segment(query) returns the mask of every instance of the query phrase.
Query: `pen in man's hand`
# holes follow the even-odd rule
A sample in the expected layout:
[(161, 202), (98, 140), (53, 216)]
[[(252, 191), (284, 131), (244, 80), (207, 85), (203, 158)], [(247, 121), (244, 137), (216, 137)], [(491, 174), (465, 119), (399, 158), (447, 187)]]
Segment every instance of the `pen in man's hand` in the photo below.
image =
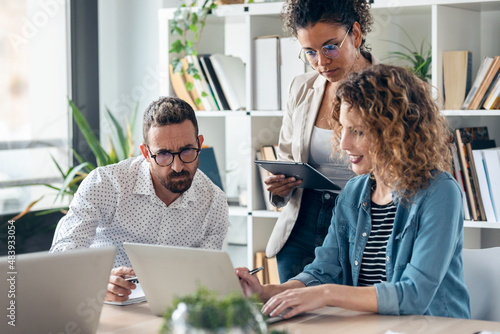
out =
[(264, 268), (265, 267), (261, 266), (260, 267), (253, 269), (249, 271), (249, 274), (253, 275), (264, 269)]
[(132, 276), (124, 279), (127, 281), (129, 281), (133, 283), (139, 283), (137, 276)]

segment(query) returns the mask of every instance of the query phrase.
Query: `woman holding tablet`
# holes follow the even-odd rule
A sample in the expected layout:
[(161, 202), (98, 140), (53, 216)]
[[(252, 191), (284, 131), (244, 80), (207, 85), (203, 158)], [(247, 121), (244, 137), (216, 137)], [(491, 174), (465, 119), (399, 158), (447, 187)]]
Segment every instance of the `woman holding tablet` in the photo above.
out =
[[(332, 130), (327, 120), (337, 86), (349, 73), (366, 67), (375, 62), (365, 45), (366, 34), (371, 30), (372, 22), (368, 1), (362, 0), (331, 1), (327, 0), (287, 0), (283, 13), (285, 24), (297, 38), (302, 47), (300, 59), (311, 66), (314, 71), (296, 77), (290, 87), (288, 104), (284, 113), (277, 154), (279, 160), (286, 161), (307, 162), (341, 187), (355, 174), (349, 169), (349, 161), (333, 155), (329, 142), (332, 136)], [(276, 208), (285, 206), (276, 224), (267, 246), (266, 252), (268, 257), (277, 256), (278, 267), (281, 283), (301, 272), (304, 267), (314, 259), (314, 249), (322, 244), (327, 233), (336, 196), (336, 192), (296, 188), (301, 182), (292, 177), (286, 178), (282, 173), (267, 177), (265, 181), (271, 194), (271, 201)]]
[(263, 285), (244, 268), (237, 268), (240, 283), (246, 295), (257, 293), (263, 301), (267, 301), (263, 308), (264, 313), (274, 316), (291, 307), (285, 318), (329, 305), (355, 310), (397, 315), (414, 314), (463, 318), (470, 318), (469, 298), (464, 279), (462, 258), (463, 236), (463, 209), (460, 187), (447, 171), (450, 167), (451, 155), (449, 148), (450, 136), (445, 119), (434, 102), (428, 85), (403, 68), (384, 65), (376, 65), (357, 73), (353, 73), (338, 88), (332, 113), (334, 135), (332, 141), (334, 149), (341, 148), (349, 157), (357, 176), (349, 181), (338, 197), (328, 234), (323, 245), (316, 249), (316, 258), (299, 275), (280, 285)]

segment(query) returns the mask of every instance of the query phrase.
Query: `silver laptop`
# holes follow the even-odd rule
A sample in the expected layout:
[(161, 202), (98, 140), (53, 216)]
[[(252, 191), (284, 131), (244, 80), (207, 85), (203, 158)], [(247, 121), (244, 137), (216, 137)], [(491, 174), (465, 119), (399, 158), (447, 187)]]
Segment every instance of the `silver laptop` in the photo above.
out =
[(171, 306), (174, 296), (182, 296), (194, 293), (200, 285), (218, 292), (219, 296), (224, 296), (229, 293), (234, 292), (243, 295), (241, 288), (230, 259), (227, 252), (203, 249), (128, 243), (124, 243), (124, 247), (144, 292), (152, 313), (162, 316), (167, 308)]
[(0, 324), (0, 333), (92, 333), (96, 332), (109, 278), (116, 252), (115, 247), (75, 250), (50, 254), (46, 252), (22, 254), (14, 257), (0, 257), (0, 303), (2, 307), (4, 316)]

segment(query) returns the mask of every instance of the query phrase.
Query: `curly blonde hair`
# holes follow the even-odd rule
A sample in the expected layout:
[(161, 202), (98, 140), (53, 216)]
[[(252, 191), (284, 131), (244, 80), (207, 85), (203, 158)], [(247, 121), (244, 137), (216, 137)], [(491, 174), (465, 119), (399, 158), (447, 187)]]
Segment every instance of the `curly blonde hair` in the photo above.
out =
[(440, 112), (431, 95), (430, 85), (419, 79), (406, 69), (383, 64), (371, 66), (357, 73), (352, 73), (339, 86), (333, 103), (332, 118), (332, 125), (334, 133), (332, 144), (335, 150), (340, 150), (341, 128), (339, 121), (341, 104), (345, 103), (359, 116), (362, 126), (367, 130), (370, 140), (370, 153), (373, 164), (373, 170), (386, 184), (391, 186), (402, 198), (407, 199), (416, 193), (418, 189), (426, 187), (436, 171), (450, 171), (452, 158), (449, 146), (452, 138), (446, 119)]
[[(290, 30), (296, 38), (298, 30), (312, 26), (319, 22), (334, 24), (344, 27), (347, 30), (353, 26), (354, 22), (359, 22), (363, 38), (362, 37), (361, 52), (369, 52), (370, 48), (365, 45), (366, 34), (371, 31), (373, 23), (373, 17), (370, 11), (371, 6), (368, 0), (344, 0), (340, 1), (324, 0), (287, 0), (284, 5), (281, 16), (285, 28)], [(350, 34), (353, 33), (351, 28)]]

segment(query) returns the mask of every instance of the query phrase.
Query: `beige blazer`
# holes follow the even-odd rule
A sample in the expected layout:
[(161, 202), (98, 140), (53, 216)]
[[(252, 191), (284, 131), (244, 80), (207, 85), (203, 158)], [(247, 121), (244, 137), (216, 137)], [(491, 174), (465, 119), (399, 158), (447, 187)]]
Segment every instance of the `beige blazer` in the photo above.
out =
[[(308, 161), (310, 141), (315, 122), (322, 100), (325, 90), (327, 80), (317, 72), (314, 71), (295, 77), (290, 86), (288, 104), (283, 116), (283, 123), (281, 128), (278, 149), (278, 160), (304, 162)], [(271, 202), (278, 207), (284, 207), (278, 219), (268, 242), (265, 254), (269, 257), (276, 255), (283, 246), (290, 234), (297, 218), (301, 202), (303, 189), (297, 187), (287, 199), (279, 196), (271, 196)]]
[[(319, 111), (326, 86), (327, 80), (316, 71), (312, 71), (295, 77), (290, 86), (287, 107), (283, 116), (283, 123), (281, 128), (278, 149), (278, 160), (304, 162), (308, 162), (310, 142), (316, 118)], [(268, 242), (265, 254), (269, 257), (275, 256), (281, 249), (291, 233), (299, 212), (302, 196), (303, 188), (297, 188), (286, 198), (272, 195), (270, 198), (272, 204), (278, 207), (284, 207), (278, 219)], [(369, 54), (369, 59), (375, 64), (381, 63)]]

